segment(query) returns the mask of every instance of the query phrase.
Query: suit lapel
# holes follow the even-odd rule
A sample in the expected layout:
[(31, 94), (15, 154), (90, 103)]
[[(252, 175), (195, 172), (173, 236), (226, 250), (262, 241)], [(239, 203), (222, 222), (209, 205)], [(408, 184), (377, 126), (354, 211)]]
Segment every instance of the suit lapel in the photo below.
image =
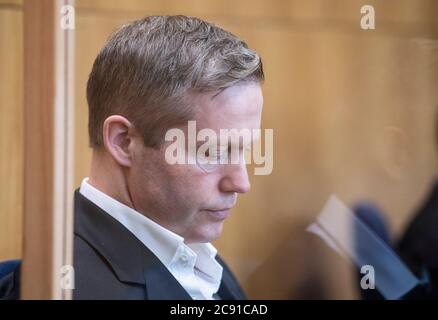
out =
[(192, 299), (185, 290), (155, 255), (139, 240), (127, 229), (115, 219), (82, 195), (76, 189), (75, 196), (75, 235), (80, 237), (101, 254), (110, 266), (120, 282), (140, 284), (145, 286), (147, 299)]
[(230, 275), (228, 271), (224, 268), (223, 276), (222, 279), (221, 284), (218, 291), (218, 294), (222, 300), (238, 300), (245, 299), (245, 297), (240, 295), (241, 290), (240, 287), (236, 287), (236, 285), (235, 281)]
[(147, 298), (151, 300), (190, 300), (192, 299), (187, 292), (179, 283), (167, 269), (161, 263), (148, 266), (144, 268), (144, 277), (147, 285), (146, 286)]

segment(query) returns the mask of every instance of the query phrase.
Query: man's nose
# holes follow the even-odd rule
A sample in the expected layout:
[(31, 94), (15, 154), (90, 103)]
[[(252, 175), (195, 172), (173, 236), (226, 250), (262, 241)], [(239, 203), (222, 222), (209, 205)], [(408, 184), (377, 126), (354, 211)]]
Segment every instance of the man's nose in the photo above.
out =
[(249, 192), (251, 186), (249, 180), (246, 164), (244, 162), (239, 164), (227, 164), (224, 173), (224, 175), (220, 182), (220, 190), (223, 192), (228, 192), (245, 193)]

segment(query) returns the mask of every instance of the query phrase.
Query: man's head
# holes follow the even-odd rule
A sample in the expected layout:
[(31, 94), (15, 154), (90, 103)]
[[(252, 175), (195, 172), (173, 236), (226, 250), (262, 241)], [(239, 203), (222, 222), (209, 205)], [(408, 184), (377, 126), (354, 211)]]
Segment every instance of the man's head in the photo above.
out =
[[(235, 205), (237, 193), (245, 193), (250, 189), (245, 163), (220, 165), (213, 171), (207, 171), (195, 164), (173, 165), (165, 161), (165, 150), (169, 143), (164, 138), (167, 131), (173, 128), (186, 128), (189, 120), (197, 121), (197, 129), (210, 128), (219, 134), (220, 129), (259, 129), (263, 99), (260, 86), (264, 78), (261, 60), (244, 42), (228, 32), (200, 19), (181, 16), (150, 16), (124, 26), (111, 37), (96, 59), (88, 81), (87, 96), (89, 107), (89, 123), (90, 145), (94, 150), (90, 182), (107, 193), (185, 238), (186, 242), (208, 242), (219, 237), (228, 209)], [(243, 146), (238, 147), (243, 153)]]

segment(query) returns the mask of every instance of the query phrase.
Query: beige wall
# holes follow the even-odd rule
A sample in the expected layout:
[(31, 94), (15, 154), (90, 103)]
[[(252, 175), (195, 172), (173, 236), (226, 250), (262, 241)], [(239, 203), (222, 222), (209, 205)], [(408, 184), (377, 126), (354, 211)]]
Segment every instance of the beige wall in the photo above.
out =
[[(438, 25), (433, 14), (438, 8), (436, 1), (366, 1), (376, 7), (377, 30), (363, 31), (359, 26), (361, 1), (341, 0), (272, 1), (262, 0), (217, 1), (185, 0), (150, 1), (130, 0), (104, 0), (94, 1), (76, 0), (76, 114), (75, 182), (77, 186), (88, 173), (90, 157), (87, 134), (87, 107), (85, 97), (85, 85), (94, 58), (112, 31), (122, 23), (149, 14), (179, 14), (194, 15), (212, 21), (242, 37), (261, 54), (266, 70), (264, 128), (274, 128), (274, 171), (270, 176), (252, 176), (252, 191), (242, 197), (225, 228), (223, 236), (216, 244), (222, 255), (233, 268), (252, 298), (297, 298), (306, 296), (302, 289), (318, 282), (317, 294), (333, 298), (355, 298), (351, 270), (333, 261), (315, 242), (307, 240), (302, 230), (318, 213), (330, 194), (334, 193), (349, 204), (364, 199), (375, 201), (386, 211), (394, 234), (400, 233), (414, 209), (422, 199), (437, 169), (432, 132), (433, 107), (438, 104), (433, 86), (435, 78), (427, 73), (429, 56), (416, 56), (417, 50), (409, 38), (438, 38)], [(1, 117), (1, 144), (0, 167), (2, 180), (0, 234), (0, 259), (20, 255), (22, 157), (21, 120), (21, 20), (20, 5), (0, 6), (0, 25), (8, 24), (12, 33), (0, 28), (0, 61), (1, 71), (0, 104), (2, 113), (9, 117)], [(17, 54), (12, 55), (5, 51), (5, 47), (14, 49)]]
[(0, 260), (22, 257), (22, 236), (23, 192), (23, 102), (23, 44), (22, 1), (0, 0), (0, 7), (0, 175), (2, 183), (0, 189)]

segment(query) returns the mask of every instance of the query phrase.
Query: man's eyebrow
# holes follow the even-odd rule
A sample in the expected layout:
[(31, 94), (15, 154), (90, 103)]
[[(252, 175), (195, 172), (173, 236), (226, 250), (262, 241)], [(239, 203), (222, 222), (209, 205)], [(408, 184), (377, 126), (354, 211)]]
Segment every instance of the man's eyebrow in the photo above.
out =
[[(258, 132), (257, 134), (253, 133), (252, 132), (251, 136), (245, 137), (239, 136), (239, 139), (238, 143), (232, 143), (236, 140), (229, 137), (227, 137), (226, 142), (227, 147), (231, 147), (238, 144), (240, 148), (240, 146), (246, 147), (250, 145), (256, 140), (260, 138), (260, 134)], [(208, 136), (203, 140), (197, 140), (196, 142), (196, 146), (198, 147), (202, 145), (211, 141)], [(217, 141), (216, 143), (219, 147), (223, 147), (224, 143), (220, 140), (220, 137), (217, 137)]]

